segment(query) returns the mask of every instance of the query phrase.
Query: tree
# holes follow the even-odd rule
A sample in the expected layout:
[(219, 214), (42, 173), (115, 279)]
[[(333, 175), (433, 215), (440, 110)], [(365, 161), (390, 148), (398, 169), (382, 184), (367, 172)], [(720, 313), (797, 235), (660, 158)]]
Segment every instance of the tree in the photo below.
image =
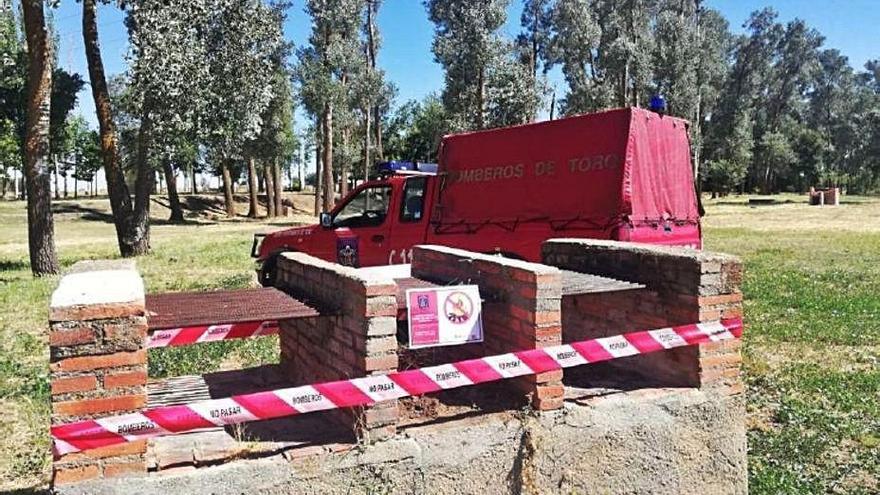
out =
[(28, 77), (27, 120), (24, 147), (27, 197), (29, 250), (31, 270), (37, 276), (58, 273), (59, 267), (54, 241), (54, 221), (51, 208), (51, 190), (48, 164), (50, 108), (52, 81), (51, 53), (52, 49), (45, 22), (42, 0), (22, 0), (22, 6), (28, 53)]
[[(120, 254), (125, 257), (141, 255), (149, 252), (149, 196), (153, 183), (153, 173), (146, 160), (138, 161), (137, 180), (135, 186), (135, 200), (133, 204), (121, 167), (116, 128), (113, 119), (113, 112), (105, 75), (98, 37), (96, 0), (83, 0), (82, 29), (86, 58), (89, 69), (90, 83), (98, 120), (102, 155), (109, 196)], [(148, 129), (144, 128), (140, 134), (145, 135)]]
[(308, 0), (306, 4), (306, 11), (313, 20), (308, 47), (298, 50), (298, 64), (295, 74), (299, 86), (304, 109), (317, 120), (316, 131), (321, 137), (321, 184), (323, 191), (323, 209), (328, 212), (335, 204), (334, 155), (335, 112), (349, 103), (348, 76), (355, 72), (362, 59), (359, 55), (359, 42), (358, 37), (362, 4), (355, 0)]
[(609, 86), (607, 93), (613, 94), (613, 99), (604, 103), (619, 106), (638, 106), (647, 100), (649, 84), (651, 80), (651, 55), (654, 49), (655, 38), (652, 34), (651, 23), (655, 16), (656, 0), (597, 0), (595, 6), (597, 20), (601, 28), (598, 50), (600, 56), (597, 61), (599, 72), (604, 84)]
[(764, 133), (758, 145), (756, 156), (756, 163), (761, 173), (759, 186), (764, 194), (776, 191), (777, 182), (779, 178), (784, 178), (790, 173), (790, 169), (797, 158), (786, 135), (776, 131)]
[[(207, 52), (205, 35), (211, 27), (210, 12), (211, 4), (200, 1), (155, 2), (136, 0), (129, 4), (128, 26), (132, 49), (129, 56), (129, 68), (131, 111), (138, 116), (141, 140), (136, 143), (145, 163), (138, 163), (138, 167), (151, 167), (157, 162), (165, 178), (171, 213), (170, 221), (183, 221), (183, 213), (178, 194), (176, 169), (181, 168), (181, 161), (192, 160), (196, 152), (194, 141), (198, 138), (198, 124), (207, 107), (205, 90), (208, 80)], [(201, 29), (185, 29), (184, 26), (197, 26)]]
[(399, 107), (386, 124), (387, 134), (387, 143), (386, 152), (388, 157), (392, 159), (425, 162), (436, 162), (438, 149), (441, 138), (447, 131), (446, 126), (448, 122), (442, 102), (435, 94), (429, 94), (421, 102), (412, 100)]
[[(550, 67), (548, 63), (552, 36), (552, 14), (553, 0), (523, 0), (523, 8), (520, 21), (523, 31), (517, 37), (515, 43), (515, 49), (527, 73), (528, 78), (524, 80), (517, 75), (516, 84), (523, 84), (526, 80), (530, 85), (529, 92), (534, 95), (542, 95), (547, 93), (547, 87), (546, 74)], [(534, 107), (534, 112), (528, 120), (533, 122), (537, 117), (537, 105), (526, 105)], [(539, 67), (542, 71), (539, 77)]]
[(736, 190), (745, 178), (748, 171), (748, 164), (725, 159), (720, 159), (707, 162), (706, 167), (705, 180), (712, 192), (713, 199), (718, 195), (726, 195), (731, 191)]
[(225, 200), (228, 217), (235, 216), (230, 169), (234, 160), (245, 159), (245, 144), (259, 134), (262, 123), (261, 116), (273, 97), (272, 90), (276, 66), (273, 62), (284, 46), (278, 9), (271, 9), (258, 0), (223, 0), (219, 2), (208, 2), (212, 6), (206, 35), (205, 52), (207, 61), (206, 106), (210, 111), (205, 114), (204, 123), (207, 142), (213, 154), (219, 158), (224, 185)]
[(509, 0), (488, 0), (476, 2), (465, 0), (426, 0), (429, 18), (435, 25), (435, 35), (432, 47), (435, 59), (444, 68), (444, 89), (441, 97), (454, 129), (481, 129), (487, 126), (487, 88), (489, 81), (489, 72), (505, 50), (505, 44), (498, 32), (505, 22)]
[(602, 79), (597, 61), (601, 29), (589, 0), (557, 0), (550, 13), (552, 32), (549, 46), (546, 56), (548, 65), (559, 65), (567, 83), (568, 90), (561, 103), (563, 113), (568, 114), (582, 113), (604, 107), (610, 99), (610, 94)]

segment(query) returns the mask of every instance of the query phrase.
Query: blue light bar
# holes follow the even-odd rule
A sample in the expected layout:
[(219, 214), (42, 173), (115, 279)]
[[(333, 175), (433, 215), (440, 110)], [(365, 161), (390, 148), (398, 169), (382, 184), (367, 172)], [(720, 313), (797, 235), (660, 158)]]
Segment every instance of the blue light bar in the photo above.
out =
[(388, 161), (379, 163), (376, 167), (379, 174), (387, 174), (399, 172), (410, 172), (433, 173), (437, 173), (438, 167), (437, 163), (426, 163), (403, 161)]

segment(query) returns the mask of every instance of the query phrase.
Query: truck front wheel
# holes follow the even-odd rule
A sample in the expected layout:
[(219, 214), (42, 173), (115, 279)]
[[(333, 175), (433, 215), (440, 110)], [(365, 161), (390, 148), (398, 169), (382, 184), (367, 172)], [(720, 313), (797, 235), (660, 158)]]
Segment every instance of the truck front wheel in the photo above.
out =
[(277, 272), (277, 267), (278, 259), (281, 253), (275, 253), (267, 258), (262, 264), (258, 272), (258, 279), (260, 284), (264, 287), (274, 287), (276, 282)]

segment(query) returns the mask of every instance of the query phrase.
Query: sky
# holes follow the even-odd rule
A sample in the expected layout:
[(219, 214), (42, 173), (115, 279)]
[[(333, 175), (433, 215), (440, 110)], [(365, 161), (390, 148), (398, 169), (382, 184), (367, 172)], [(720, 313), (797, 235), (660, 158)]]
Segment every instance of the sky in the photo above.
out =
[[(880, 58), (880, 0), (705, 0), (707, 6), (717, 9), (729, 20), (732, 32), (742, 32), (742, 25), (751, 12), (769, 5), (779, 12), (782, 23), (800, 17), (826, 37), (825, 47), (838, 49), (849, 58), (854, 68), (861, 69), (867, 60)], [(443, 88), (443, 72), (431, 53), (433, 29), (421, 0), (384, 0), (378, 19), (382, 42), (378, 63), (398, 88), (397, 104), (401, 104), (410, 99), (419, 99)], [(81, 3), (71, 0), (62, 0), (60, 7), (53, 12), (60, 39), (59, 62), (65, 69), (80, 73), (87, 80), (87, 70), (81, 33)], [(99, 34), (105, 68), (108, 75), (123, 72), (126, 67), (127, 38), (122, 12), (112, 6), (100, 5), (98, 14)], [(303, 10), (303, 0), (294, 0), (285, 25), (285, 36), (299, 46), (306, 43), (310, 27), (309, 20)], [(521, 0), (512, 0), (509, 15), (503, 31), (506, 36), (514, 37), (519, 31)], [(77, 111), (95, 126), (96, 120), (90, 90), (87, 86), (80, 94)], [(564, 84), (558, 70), (550, 74), (551, 83), (563, 90)], [(297, 128), (303, 123), (303, 117), (298, 115)]]

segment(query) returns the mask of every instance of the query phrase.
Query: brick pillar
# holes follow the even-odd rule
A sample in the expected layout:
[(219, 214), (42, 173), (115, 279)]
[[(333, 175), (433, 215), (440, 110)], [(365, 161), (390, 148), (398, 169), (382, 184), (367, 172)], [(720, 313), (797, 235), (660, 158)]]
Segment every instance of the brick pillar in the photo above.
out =
[[(590, 239), (557, 239), (545, 242), (542, 249), (545, 263), (565, 269), (644, 284), (647, 288), (637, 291), (569, 297), (563, 304), (564, 333), (575, 340), (597, 337), (640, 329), (715, 321), (724, 318), (742, 317), (742, 265), (738, 258), (723, 254), (684, 248)], [(728, 394), (739, 394), (743, 389), (740, 374), (740, 340), (706, 344), (612, 361), (611, 366), (618, 366), (657, 379), (666, 380), (668, 386), (693, 386), (716, 389)]]
[[(280, 323), (281, 366), (293, 384), (300, 385), (396, 372), (398, 365), (397, 342), (396, 338), (397, 288), (392, 279), (365, 275), (355, 269), (324, 261), (302, 253), (284, 254), (279, 260), (279, 288), (320, 308), (323, 315), (316, 318), (284, 320)], [(395, 434), (398, 417), (397, 401), (388, 401), (362, 409), (336, 411), (334, 415), (354, 430), (363, 441), (374, 441)]]
[[(742, 279), (742, 265), (739, 259), (728, 257), (722, 257), (706, 263), (701, 263), (700, 294), (696, 299), (696, 310), (699, 321), (706, 322), (730, 318), (743, 318), (741, 285)], [(741, 373), (741, 351), (742, 343), (740, 339), (698, 345), (700, 388), (711, 389), (730, 395), (739, 394), (744, 390)]]
[[(142, 280), (131, 262), (105, 261), (83, 261), (74, 265), (69, 274), (63, 277), (51, 298), (49, 343), (53, 425), (142, 410), (146, 404), (147, 358), (145, 347), (147, 325), (144, 308), (144, 290)], [(146, 441), (138, 441), (61, 456), (53, 461), (53, 484), (71, 483), (91, 478), (146, 473), (145, 455)]]
[[(459, 283), (478, 284), (483, 300), (484, 354), (490, 355), (557, 345), (561, 344), (561, 275), (559, 269), (544, 265), (438, 246), (416, 246), (413, 252), (412, 273), (414, 277), (444, 284)], [(562, 369), (510, 380), (513, 385), (531, 397), (531, 404), (536, 410), (561, 409), (563, 400)]]

